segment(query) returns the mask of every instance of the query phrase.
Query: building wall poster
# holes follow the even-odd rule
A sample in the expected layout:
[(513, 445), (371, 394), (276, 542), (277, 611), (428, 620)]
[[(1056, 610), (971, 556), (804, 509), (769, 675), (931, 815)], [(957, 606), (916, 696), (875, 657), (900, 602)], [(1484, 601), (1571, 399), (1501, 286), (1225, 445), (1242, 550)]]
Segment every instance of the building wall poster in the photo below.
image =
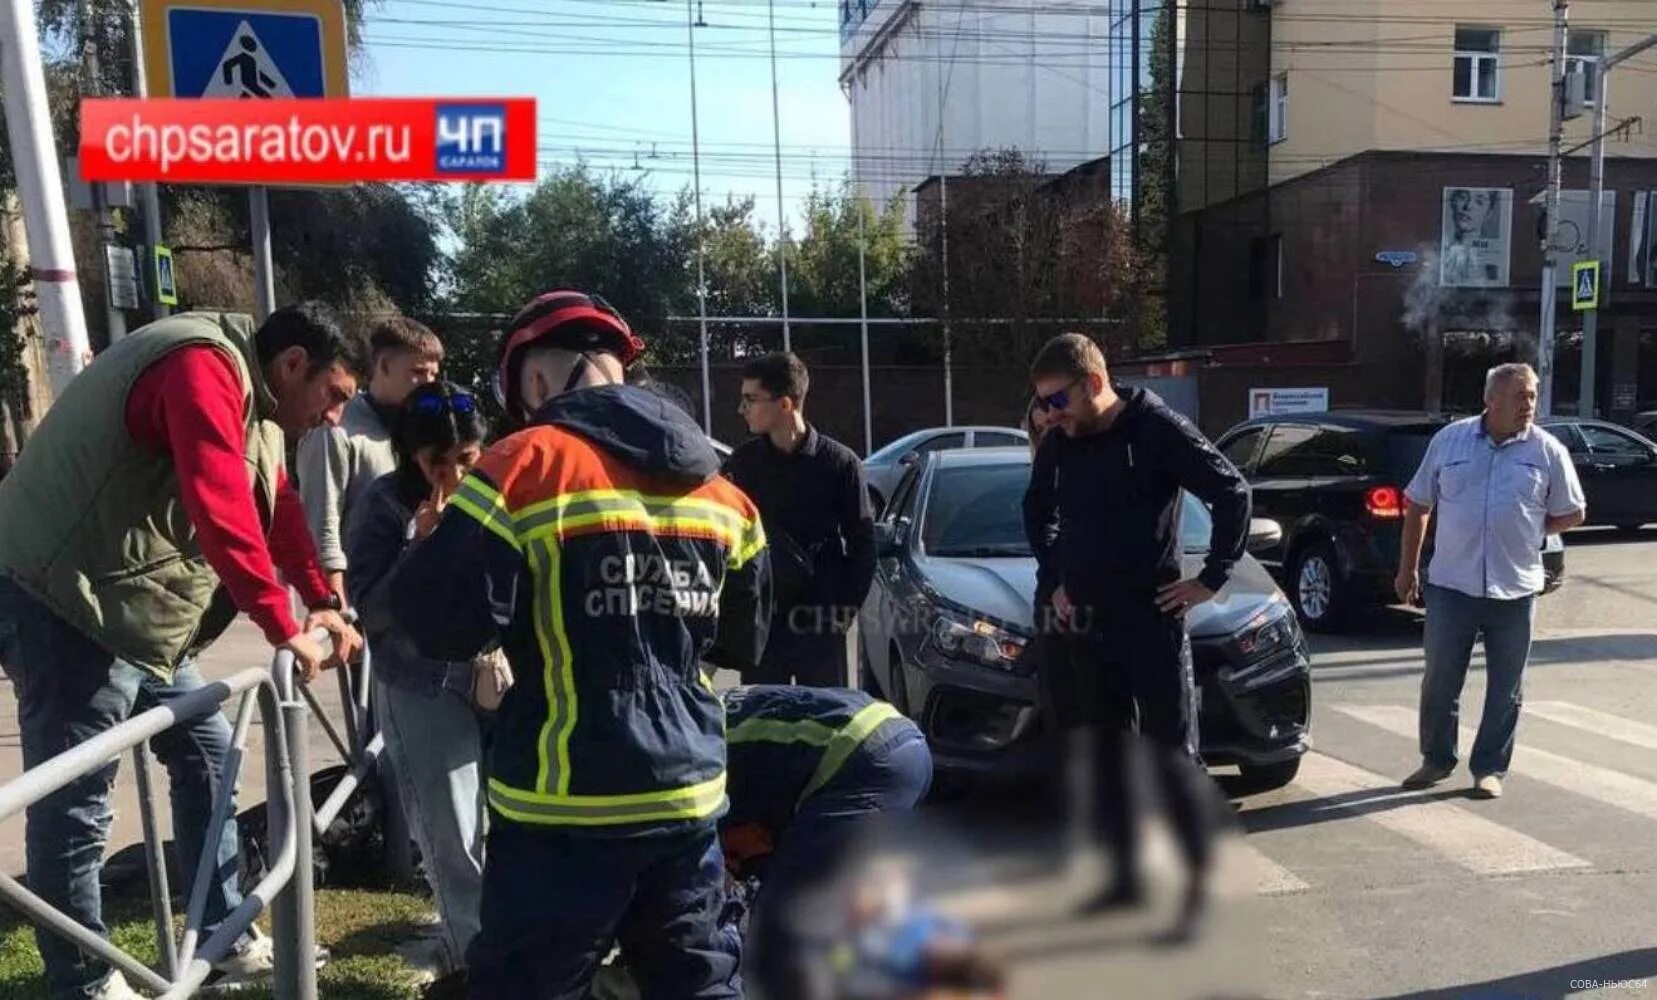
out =
[(1512, 225), (1512, 190), (1503, 188), (1445, 187), (1443, 193), (1440, 251), (1440, 285), (1454, 288), (1500, 288), (1509, 286)]

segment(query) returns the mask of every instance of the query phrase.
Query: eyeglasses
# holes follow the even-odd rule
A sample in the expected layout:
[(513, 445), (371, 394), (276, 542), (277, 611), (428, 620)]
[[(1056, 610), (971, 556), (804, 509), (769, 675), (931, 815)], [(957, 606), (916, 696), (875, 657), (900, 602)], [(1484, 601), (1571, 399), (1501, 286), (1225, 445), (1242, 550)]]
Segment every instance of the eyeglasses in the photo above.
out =
[(1045, 396), (1037, 396), (1034, 401), (1035, 406), (1043, 412), (1066, 409), (1071, 403), (1070, 391), (1082, 383), (1083, 379), (1078, 378), (1070, 383), (1066, 387)]
[(477, 411), (477, 400), (472, 394), (464, 392), (456, 392), (446, 396), (431, 394), (417, 396), (409, 400), (407, 405), (409, 412), (422, 416), (434, 416), (450, 413), (461, 415), (471, 414)]

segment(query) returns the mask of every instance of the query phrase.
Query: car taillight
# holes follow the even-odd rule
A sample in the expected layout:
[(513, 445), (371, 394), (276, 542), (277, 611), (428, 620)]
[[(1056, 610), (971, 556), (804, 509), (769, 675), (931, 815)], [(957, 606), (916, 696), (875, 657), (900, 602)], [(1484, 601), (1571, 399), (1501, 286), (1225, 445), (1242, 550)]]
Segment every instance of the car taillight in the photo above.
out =
[(1398, 519), (1403, 516), (1403, 494), (1398, 488), (1389, 486), (1371, 488), (1365, 495), (1365, 506), (1368, 514), (1373, 518), (1385, 520)]

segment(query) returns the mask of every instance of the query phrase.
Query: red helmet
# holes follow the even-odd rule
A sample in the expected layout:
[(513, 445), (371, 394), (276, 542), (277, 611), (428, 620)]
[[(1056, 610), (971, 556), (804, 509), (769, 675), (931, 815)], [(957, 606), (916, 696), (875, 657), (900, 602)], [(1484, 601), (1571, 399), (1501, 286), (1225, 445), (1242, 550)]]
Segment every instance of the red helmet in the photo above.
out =
[(542, 294), (523, 307), (507, 326), (502, 338), (494, 387), (497, 400), (508, 411), (517, 393), (518, 363), (522, 356), (521, 349), (532, 343), (580, 352), (603, 351), (615, 355), (624, 367), (635, 361), (643, 352), (645, 345), (616, 310), (600, 297), (572, 290), (557, 290)]

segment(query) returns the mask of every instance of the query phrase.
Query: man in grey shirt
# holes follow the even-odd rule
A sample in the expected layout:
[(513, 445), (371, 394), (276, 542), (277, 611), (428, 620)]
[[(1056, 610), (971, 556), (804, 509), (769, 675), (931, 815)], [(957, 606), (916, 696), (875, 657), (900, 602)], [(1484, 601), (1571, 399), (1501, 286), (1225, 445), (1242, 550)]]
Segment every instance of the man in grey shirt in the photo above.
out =
[[(1545, 582), (1540, 551), (1546, 536), (1580, 526), (1586, 514), (1584, 495), (1567, 448), (1547, 431), (1532, 424), (1537, 398), (1537, 376), (1527, 364), (1506, 364), (1490, 370), (1486, 381), (1484, 414), (1450, 424), (1433, 437), (1419, 470), (1405, 491), (1407, 510), (1396, 591), (1404, 603), (1426, 597), (1425, 666), (1420, 707), (1419, 735), (1423, 764), (1402, 783), (1408, 789), (1426, 788), (1447, 778), (1457, 765), (1459, 702), (1475, 639), (1482, 633), (1486, 655), (1486, 698), (1470, 761), (1476, 798), (1497, 799), (1512, 755), (1521, 702), (1521, 678), (1529, 656), (1535, 597)], [(1435, 516), (1434, 550), (1422, 596), (1418, 568), (1429, 512)]]
[(348, 403), (338, 426), (317, 428), (300, 442), (296, 459), (298, 486), (319, 557), (332, 590), (344, 603), (346, 565), (344, 530), (355, 504), (377, 478), (396, 469), (392, 432), (397, 411), (414, 387), (436, 380), (444, 351), (438, 337), (428, 328), (412, 319), (396, 316), (381, 321), (369, 332), (366, 360), (367, 390)]

